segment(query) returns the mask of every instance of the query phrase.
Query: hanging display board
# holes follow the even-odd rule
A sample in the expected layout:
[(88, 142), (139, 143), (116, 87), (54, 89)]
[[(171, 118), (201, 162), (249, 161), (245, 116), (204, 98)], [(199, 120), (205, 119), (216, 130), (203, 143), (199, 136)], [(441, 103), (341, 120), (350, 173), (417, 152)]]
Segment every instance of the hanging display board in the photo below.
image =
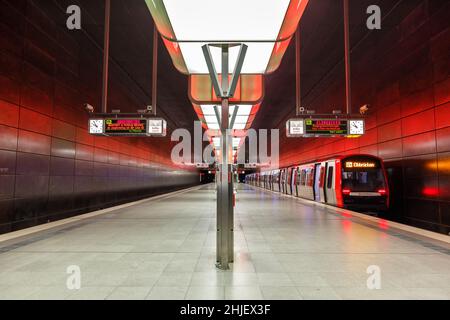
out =
[(365, 134), (365, 121), (362, 119), (346, 119), (334, 117), (335, 118), (314, 118), (292, 119), (287, 122), (286, 126), (287, 136), (290, 137), (335, 137), (339, 136), (352, 137), (358, 137)]
[(323, 135), (327, 136), (334, 135), (348, 135), (348, 120), (332, 119), (305, 119), (305, 135)]
[(167, 124), (165, 120), (153, 118), (152, 119), (138, 118), (114, 118), (110, 119), (89, 119), (89, 133), (93, 135), (114, 136), (134, 136), (138, 137), (143, 136), (157, 136), (164, 137), (167, 133)]

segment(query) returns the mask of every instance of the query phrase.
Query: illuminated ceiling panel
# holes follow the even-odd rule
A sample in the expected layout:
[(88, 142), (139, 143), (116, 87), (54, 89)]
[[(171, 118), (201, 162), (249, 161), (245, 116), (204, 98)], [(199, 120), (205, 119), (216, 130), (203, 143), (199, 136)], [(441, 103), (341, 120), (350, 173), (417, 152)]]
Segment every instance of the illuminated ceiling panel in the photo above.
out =
[[(275, 71), (278, 67), (301, 18), (309, 0), (181, 0), (146, 0), (147, 5), (153, 17), (159, 31), (165, 40), (165, 44), (177, 69), (186, 74), (207, 74), (208, 70), (200, 47), (205, 44), (223, 43), (232, 44), (246, 44), (248, 48), (247, 56), (244, 62), (242, 74), (264, 74)], [(237, 57), (238, 48), (230, 48), (230, 68), (233, 68)], [(216, 65), (220, 65), (220, 49), (211, 52)]]
[[(230, 100), (230, 104), (240, 104), (255, 105), (261, 103), (264, 96), (264, 79), (263, 75), (258, 75), (253, 74), (249, 75), (241, 75), (239, 78), (238, 85), (235, 94)], [(201, 105), (204, 104), (220, 103), (220, 98), (218, 98), (214, 91), (210, 75), (208, 74), (205, 75), (199, 74), (189, 76), (189, 98), (193, 104)], [(221, 78), (221, 74), (219, 74), (219, 81)], [(231, 81), (231, 74), (230, 76), (229, 75)]]
[[(244, 130), (249, 124), (250, 115), (253, 109), (252, 106), (241, 105), (239, 106), (230, 106), (229, 115), (229, 122), (230, 126), (236, 109), (237, 107), (237, 112), (232, 129), (233, 130)], [(219, 130), (220, 128), (218, 119), (216, 113), (215, 108), (217, 108), (217, 112), (220, 120), (221, 116), (221, 108), (214, 105), (201, 105), (200, 108), (202, 112), (202, 116), (199, 116), (201, 120), (205, 120), (208, 129), (215, 130)]]
[[(277, 40), (290, 0), (195, 0), (163, 0), (166, 10), (176, 36), (178, 40), (185, 41), (219, 41), (224, 42), (232, 40), (237, 41), (253, 40), (266, 41), (273, 41)], [(226, 27), (220, 24), (222, 16), (226, 18)]]
[[(243, 74), (264, 74), (271, 58), (274, 47), (273, 43), (245, 43), (249, 46), (243, 66), (242, 71)], [(188, 69), (189, 74), (207, 74), (208, 70), (206, 62), (202, 52), (202, 45), (207, 44), (208, 43), (179, 43), (180, 47)], [(236, 65), (239, 49), (239, 47), (230, 48), (229, 74), (231, 73)], [(211, 53), (216, 66), (221, 66), (221, 53), (219, 48), (211, 48)]]

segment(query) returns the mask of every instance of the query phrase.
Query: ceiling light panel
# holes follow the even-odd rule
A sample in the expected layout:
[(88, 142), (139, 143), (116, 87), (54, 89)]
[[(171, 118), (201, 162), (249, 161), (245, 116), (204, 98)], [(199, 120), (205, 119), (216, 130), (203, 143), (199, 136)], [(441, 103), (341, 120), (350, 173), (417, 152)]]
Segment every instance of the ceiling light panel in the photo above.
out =
[[(219, 42), (238, 41), (276, 41), (283, 23), (290, 1), (290, 0), (200, 0), (163, 0), (166, 10), (176, 37), (177, 41)], [(227, 21), (225, 25), (220, 21)], [(222, 18), (226, 16), (226, 20)]]

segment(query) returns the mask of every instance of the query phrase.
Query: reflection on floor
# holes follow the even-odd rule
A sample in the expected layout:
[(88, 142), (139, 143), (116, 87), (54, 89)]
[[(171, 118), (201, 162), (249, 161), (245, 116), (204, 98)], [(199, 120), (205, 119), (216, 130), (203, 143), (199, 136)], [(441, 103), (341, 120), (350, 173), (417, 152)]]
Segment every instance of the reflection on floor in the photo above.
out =
[[(240, 185), (236, 213), (236, 261), (229, 272), (220, 271), (215, 268), (215, 186), (209, 185), (171, 197), (151, 201), (98, 217), (62, 231), (49, 232), (14, 246), (0, 248), (0, 299), (450, 299), (450, 255), (404, 237), (398, 237), (385, 231), (363, 225), (336, 214), (335, 209), (321, 207)], [(366, 271), (372, 265), (381, 271), (381, 289), (369, 290), (367, 283), (370, 276)], [(74, 275), (66, 273), (70, 266), (80, 267), (80, 290), (69, 290), (76, 282)]]

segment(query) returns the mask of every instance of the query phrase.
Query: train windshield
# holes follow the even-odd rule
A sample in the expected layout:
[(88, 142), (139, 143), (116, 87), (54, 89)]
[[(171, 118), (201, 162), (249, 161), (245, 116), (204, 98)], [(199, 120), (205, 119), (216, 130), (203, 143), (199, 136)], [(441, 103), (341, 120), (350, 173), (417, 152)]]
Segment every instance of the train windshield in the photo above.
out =
[(348, 189), (354, 192), (375, 192), (381, 189), (386, 189), (386, 183), (384, 173), (380, 161), (373, 158), (350, 158), (343, 161), (342, 184), (342, 189)]

